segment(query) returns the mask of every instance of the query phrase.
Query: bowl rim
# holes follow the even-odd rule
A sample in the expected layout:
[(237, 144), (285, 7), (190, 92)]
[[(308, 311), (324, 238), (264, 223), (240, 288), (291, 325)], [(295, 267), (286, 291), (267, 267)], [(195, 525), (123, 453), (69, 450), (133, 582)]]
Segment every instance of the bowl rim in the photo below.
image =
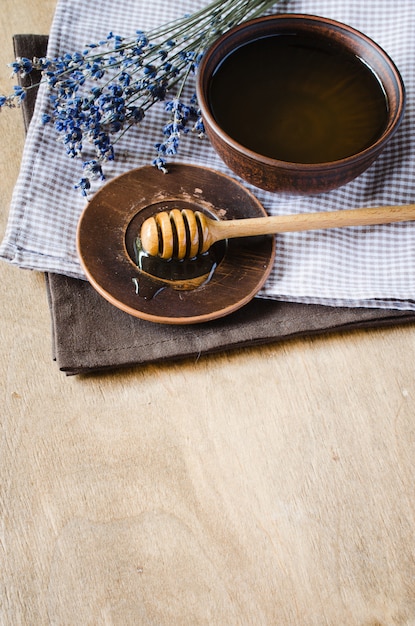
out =
[[(196, 79), (196, 93), (199, 106), (201, 110), (202, 118), (206, 116), (209, 124), (224, 143), (256, 162), (260, 162), (269, 167), (278, 167), (298, 171), (304, 170), (309, 172), (318, 171), (323, 167), (329, 170), (340, 169), (359, 160), (368, 158), (379, 152), (385, 142), (389, 141), (398, 129), (403, 119), (406, 105), (406, 91), (404, 82), (399, 70), (392, 58), (378, 43), (361, 31), (345, 23), (329, 18), (312, 14), (294, 13), (282, 13), (262, 16), (247, 20), (233, 27), (224, 33), (213, 42), (205, 52), (198, 67)], [(204, 96), (204, 91), (202, 85), (203, 75), (210, 57), (221, 45), (241, 31), (248, 30), (258, 24), (269, 22), (284, 22), (282, 21), (315, 24), (329, 26), (358, 38), (375, 50), (379, 56), (384, 60), (395, 78), (397, 96), (396, 100), (397, 104), (395, 113), (392, 120), (388, 120), (387, 125), (375, 142), (366, 148), (349, 156), (332, 161), (325, 161), (313, 163), (306, 163), (280, 160), (260, 154), (238, 142), (225, 132), (216, 121), (208, 105), (208, 98)], [(377, 77), (384, 90), (384, 83), (369, 63), (362, 59)]]

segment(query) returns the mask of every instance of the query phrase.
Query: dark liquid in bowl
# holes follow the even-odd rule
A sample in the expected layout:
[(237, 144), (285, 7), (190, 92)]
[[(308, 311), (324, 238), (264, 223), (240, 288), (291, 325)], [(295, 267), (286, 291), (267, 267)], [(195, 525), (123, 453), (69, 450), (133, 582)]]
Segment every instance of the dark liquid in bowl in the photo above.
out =
[(298, 163), (320, 163), (338, 160), (354, 154), (371, 145), (383, 133), (387, 122), (388, 104), (381, 84), (370, 68), (357, 57), (312, 37), (292, 34), (265, 37), (243, 45), (227, 56), (214, 72), (210, 83), (209, 98), (215, 120), (232, 139), (257, 153), (280, 160)]

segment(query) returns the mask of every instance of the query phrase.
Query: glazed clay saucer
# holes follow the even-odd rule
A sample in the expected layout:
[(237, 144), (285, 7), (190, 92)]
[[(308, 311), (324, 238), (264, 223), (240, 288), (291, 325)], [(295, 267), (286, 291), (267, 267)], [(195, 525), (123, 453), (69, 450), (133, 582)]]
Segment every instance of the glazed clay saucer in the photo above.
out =
[(109, 302), (130, 315), (153, 322), (169, 324), (191, 324), (209, 321), (230, 314), (248, 303), (259, 291), (268, 277), (273, 265), (275, 254), (275, 240), (271, 235), (230, 240), (214, 248), (212, 252), (197, 261), (188, 261), (186, 266), (177, 260), (173, 266), (169, 262), (151, 259), (141, 256), (135, 244), (143, 221), (156, 212), (169, 210), (175, 207), (186, 208), (203, 212), (213, 219), (234, 219), (266, 216), (266, 212), (255, 196), (233, 179), (213, 170), (191, 165), (176, 164), (169, 167), (169, 173), (165, 175), (153, 167), (148, 166), (132, 170), (110, 181), (95, 194), (82, 213), (77, 230), (77, 248), (82, 267), (91, 285)]

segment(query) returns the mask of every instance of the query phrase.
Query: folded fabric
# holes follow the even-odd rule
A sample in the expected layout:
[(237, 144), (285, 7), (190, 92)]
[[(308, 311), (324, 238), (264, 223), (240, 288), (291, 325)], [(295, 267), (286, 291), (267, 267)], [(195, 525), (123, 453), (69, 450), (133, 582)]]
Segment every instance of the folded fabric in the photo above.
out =
[[(46, 272), (46, 282), (51, 316), (54, 357), (60, 369), (68, 375), (90, 373), (102, 370), (189, 358), (195, 359), (204, 354), (278, 341), (294, 337), (415, 321), (415, 316), (413, 312), (368, 308), (341, 308), (280, 302), (257, 298), (242, 309), (230, 316), (207, 324), (186, 327), (166, 326), (144, 321), (130, 316), (109, 304), (86, 281)], [(17, 35), (14, 39), (16, 56), (43, 56), (46, 50), (47, 37), (34, 35)], [(26, 127), (30, 122), (35, 102), (36, 93), (32, 91), (22, 108)]]
[(69, 375), (94, 372), (98, 370), (165, 362), (188, 358), (197, 359), (202, 355), (269, 343), (306, 335), (311, 335), (415, 321), (415, 314), (408, 311), (392, 311), (367, 308), (340, 308), (279, 302), (256, 298), (243, 308), (228, 317), (195, 326), (176, 326), (155, 324), (130, 316), (107, 302), (85, 281), (48, 273), (47, 278), (54, 336), (55, 357), (61, 370)]
[[(390, 308), (415, 311), (415, 222), (366, 228), (340, 229), (302, 233), (288, 233), (278, 237), (278, 262), (259, 295), (268, 299), (336, 306)], [(393, 3), (388, 0), (350, 0), (342, 4), (335, 0), (286, 0), (275, 5), (275, 11), (314, 13), (343, 21), (361, 30), (374, 39), (390, 54), (400, 69), (407, 89), (408, 105), (404, 122), (382, 155), (366, 173), (338, 190), (316, 196), (302, 197), (274, 194), (250, 187), (270, 214), (328, 210), (413, 202), (415, 198), (415, 144), (413, 136), (415, 110), (412, 104), (415, 85), (415, 6), (412, 0), (399, 0)], [(42, 86), (28, 134), (21, 170), (13, 198), (7, 230), (0, 251), (0, 257), (22, 267), (63, 274), (76, 278), (84, 278), (76, 251), (76, 228), (85, 201), (73, 186), (82, 175), (81, 163), (76, 159), (69, 159), (50, 124), (41, 125), (41, 117), (48, 109), (48, 92)], [(102, 39), (110, 30), (123, 35), (133, 34), (137, 28), (146, 29), (204, 6), (207, 0), (178, 0), (174, 4), (159, 0), (133, 2), (105, 0), (87, 3), (82, 0), (58, 0), (48, 45), (48, 54), (52, 57), (82, 48), (86, 43)], [(155, 155), (154, 144), (160, 140), (162, 126), (167, 120), (161, 106), (154, 107), (141, 127), (125, 134), (118, 146), (116, 161), (107, 164), (106, 172), (108, 179), (129, 169), (151, 163)], [(208, 141), (188, 136), (182, 140), (178, 161), (206, 166), (233, 175), (214, 152)]]

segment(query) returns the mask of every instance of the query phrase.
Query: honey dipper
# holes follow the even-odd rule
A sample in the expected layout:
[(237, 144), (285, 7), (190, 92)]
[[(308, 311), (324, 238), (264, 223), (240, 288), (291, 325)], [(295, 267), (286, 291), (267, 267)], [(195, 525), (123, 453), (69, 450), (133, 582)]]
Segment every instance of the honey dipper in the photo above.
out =
[(415, 204), (410, 204), (324, 212), (228, 220), (217, 220), (209, 218), (201, 212), (188, 209), (174, 209), (157, 213), (143, 222), (140, 235), (142, 248), (148, 255), (160, 257), (167, 260), (173, 258), (180, 260), (194, 257), (205, 252), (216, 242), (224, 239), (298, 231), (335, 228), (349, 226), (361, 226), (415, 220)]

